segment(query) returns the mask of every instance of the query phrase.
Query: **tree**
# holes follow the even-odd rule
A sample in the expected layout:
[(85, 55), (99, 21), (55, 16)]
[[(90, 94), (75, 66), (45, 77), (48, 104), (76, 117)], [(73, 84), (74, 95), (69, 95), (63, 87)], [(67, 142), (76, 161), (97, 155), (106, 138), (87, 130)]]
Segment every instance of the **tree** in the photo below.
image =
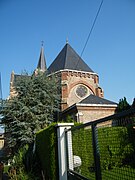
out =
[(130, 109), (131, 106), (129, 104), (126, 99), (126, 97), (125, 97), (121, 99), (120, 98), (119, 103), (117, 107), (117, 111), (116, 109), (117, 112), (122, 112), (122, 111)]
[(5, 102), (5, 107), (2, 111), (3, 118), (2, 119), (2, 124), (4, 124), (6, 133), (9, 135), (8, 139), (8, 143), (10, 147), (14, 150), (18, 150), (22, 145), (33, 143), (35, 132), (45, 127), (54, 120), (54, 114), (58, 113), (59, 112), (60, 100), (60, 84), (58, 79), (54, 76), (48, 76), (44, 73), (38, 73), (37, 77), (33, 75), (31, 76), (25, 76), (25, 78), (20, 77), (18, 81), (15, 85), (16, 94), (18, 95), (11, 99), (10, 99)]
[[(133, 125), (133, 121), (131, 117), (130, 116), (127, 116), (113, 120), (113, 124), (116, 126), (132, 126)], [(118, 107), (117, 105), (116, 113), (119, 113), (130, 109), (131, 107), (127, 101), (125, 96), (124, 98), (120, 99), (119, 102)]]
[(132, 104), (132, 107), (135, 108), (135, 97)]

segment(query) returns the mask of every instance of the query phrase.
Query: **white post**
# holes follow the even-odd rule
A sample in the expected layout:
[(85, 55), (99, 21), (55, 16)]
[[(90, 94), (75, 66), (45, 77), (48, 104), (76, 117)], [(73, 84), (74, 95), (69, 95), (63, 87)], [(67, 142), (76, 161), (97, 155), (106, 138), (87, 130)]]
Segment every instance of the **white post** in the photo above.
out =
[[(59, 180), (67, 180), (67, 157), (66, 146), (66, 142), (65, 129), (67, 129), (72, 128), (70, 127), (74, 125), (74, 123), (59, 123), (55, 126), (57, 127), (57, 131), (58, 145), (58, 156), (59, 172)], [(71, 136), (68, 136), (67, 140), (69, 141), (67, 142), (72, 142), (71, 140)], [(69, 153), (68, 151), (68, 155), (71, 157), (72, 152)]]
[(71, 170), (73, 170), (73, 155), (72, 142), (72, 133), (73, 132), (69, 131), (67, 133), (67, 151), (68, 159), (67, 157), (68, 163), (68, 168)]

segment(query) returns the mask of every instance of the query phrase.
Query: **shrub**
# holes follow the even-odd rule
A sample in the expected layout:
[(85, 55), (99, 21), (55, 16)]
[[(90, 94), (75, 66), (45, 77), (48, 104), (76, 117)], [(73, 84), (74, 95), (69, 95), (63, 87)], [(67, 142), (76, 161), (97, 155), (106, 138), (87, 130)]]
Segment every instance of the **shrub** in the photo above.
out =
[[(106, 127), (104, 128), (98, 128), (98, 140), (100, 156), (100, 161), (102, 170), (108, 170), (116, 168), (127, 167), (127, 166), (134, 167), (135, 165), (134, 161), (135, 159), (135, 147), (133, 139), (134, 139), (135, 135), (133, 131), (133, 129), (124, 127)], [(82, 161), (82, 165), (78, 168), (82, 175), (83, 175), (93, 178), (95, 170), (94, 165), (93, 147), (92, 144), (92, 133), (91, 129), (79, 129), (72, 132), (73, 140), (73, 151), (74, 155), (80, 156), (80, 157)]]
[(73, 155), (76, 155), (80, 157), (82, 162), (81, 166), (78, 168), (73, 169), (77, 172), (81, 173), (81, 174), (86, 176), (87, 178), (87, 176), (91, 178), (93, 178), (94, 174), (91, 173), (91, 176), (89, 176), (90, 174), (90, 172), (94, 172), (94, 160), (92, 144), (92, 134), (91, 129), (81, 129), (73, 131), (72, 135), (73, 139), (72, 138), (73, 146)]
[(40, 160), (41, 165), (45, 176), (45, 180), (46, 179), (50, 180), (48, 179), (54, 180), (58, 179), (58, 171), (57, 166), (58, 168), (57, 151), (57, 143), (56, 130), (54, 122), (53, 124), (43, 130), (39, 131), (36, 136), (36, 148), (37, 154)]
[[(135, 166), (134, 159), (135, 161), (135, 145), (134, 141), (135, 133), (132, 127), (106, 127), (102, 128), (97, 128), (100, 157), (101, 168), (103, 171), (117, 169), (121, 168), (130, 167), (130, 168)], [(36, 148), (39, 159), (46, 179), (57, 180), (58, 178), (58, 171), (57, 166), (58, 168), (57, 145), (57, 140), (55, 124), (51, 124), (50, 126), (43, 130), (37, 133), (36, 138)], [(92, 179), (95, 179), (95, 170), (93, 150), (92, 134), (92, 130), (89, 128), (84, 128), (82, 129), (78, 129), (72, 132), (73, 151), (73, 155), (79, 156), (82, 162), (81, 166), (76, 168), (75, 171), (80, 173), (83, 175)]]
[[(11, 165), (8, 170), (8, 174), (10, 179), (13, 180), (32, 180), (33, 178), (32, 174), (30, 172), (28, 173), (25, 171), (24, 160), (25, 155), (28, 149), (28, 145), (23, 146), (25, 147), (20, 148), (18, 152), (16, 153), (14, 157)], [(36, 180), (36, 177), (33, 179)]]
[(125, 160), (127, 159), (133, 155), (134, 153), (134, 147), (130, 138), (130, 132), (132, 132), (127, 129), (129, 128), (123, 127), (109, 127), (107, 128), (100, 128), (98, 131), (100, 154), (101, 164), (101, 168), (106, 170), (115, 168), (116, 167), (121, 167), (125, 165), (131, 165), (133, 158), (132, 159), (130, 158), (130, 163)]

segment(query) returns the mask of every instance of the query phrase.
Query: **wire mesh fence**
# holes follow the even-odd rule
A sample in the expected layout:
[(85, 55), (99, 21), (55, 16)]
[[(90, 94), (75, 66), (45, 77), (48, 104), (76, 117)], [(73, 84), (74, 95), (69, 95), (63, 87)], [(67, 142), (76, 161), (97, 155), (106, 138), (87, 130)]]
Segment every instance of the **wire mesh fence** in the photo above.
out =
[[(92, 131), (90, 126), (89, 129), (82, 128), (72, 132), (72, 143), (73, 147), (74, 163), (73, 161), (74, 167), (74, 171), (78, 173), (84, 175), (82, 176), (88, 177), (94, 179), (95, 179), (94, 164), (94, 158), (92, 144)], [(90, 173), (91, 172), (93, 173)]]
[(78, 174), (81, 179), (88, 179), (93, 180), (98, 179), (107, 180), (111, 179), (118, 180), (131, 180), (135, 179), (135, 108), (126, 112), (115, 115), (92, 122), (86, 124), (80, 125), (70, 129), (72, 133), (72, 141), (73, 161), (73, 165), (72, 174)]

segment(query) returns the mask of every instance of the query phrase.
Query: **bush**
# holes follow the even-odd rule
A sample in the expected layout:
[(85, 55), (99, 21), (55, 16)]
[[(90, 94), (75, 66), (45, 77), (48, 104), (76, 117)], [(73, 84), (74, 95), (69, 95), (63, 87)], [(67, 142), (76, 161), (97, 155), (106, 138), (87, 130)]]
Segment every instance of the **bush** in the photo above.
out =
[(24, 164), (24, 160), (26, 153), (28, 149), (28, 145), (25, 145), (25, 146), (19, 149), (18, 153), (16, 153), (16, 155), (14, 157), (10, 167), (9, 166), (8, 172), (9, 178), (12, 180), (32, 180), (32, 179), (36, 180), (36, 177), (32, 177), (34, 176), (29, 172), (29, 173), (26, 172)]
[[(135, 161), (134, 163), (135, 157), (135, 150), (134, 139), (135, 135), (133, 131), (133, 129), (124, 127), (107, 127), (103, 128), (98, 128), (98, 140), (100, 156), (101, 169), (104, 170), (108, 170), (116, 168), (127, 167), (134, 167), (135, 165)], [(82, 165), (78, 168), (81, 173), (81, 174), (89, 177), (92, 178), (94, 177), (94, 173), (91, 172), (95, 172), (94, 161), (93, 151), (92, 138), (92, 133), (91, 129), (79, 129), (72, 132), (73, 140), (73, 151), (74, 155), (80, 156), (80, 157), (82, 161)]]
[(81, 174), (86, 176), (87, 178), (87, 176), (91, 178), (95, 175), (91, 173), (91, 176), (89, 176), (90, 174), (90, 172), (94, 172), (94, 158), (93, 154), (92, 139), (92, 133), (91, 129), (81, 129), (73, 131), (72, 135), (73, 139), (72, 138), (73, 146), (73, 155), (76, 155), (80, 157), (82, 162), (81, 166), (77, 168), (74, 169), (76, 172), (81, 173)]
[(36, 148), (37, 154), (39, 158), (42, 168), (43, 171), (45, 176), (45, 179), (57, 180), (58, 178), (58, 171), (57, 166), (58, 168), (57, 146), (57, 142), (56, 131), (55, 124), (51, 124), (51, 125), (43, 130), (39, 131), (36, 136)]
[[(101, 168), (104, 172), (108, 170), (112, 172), (112, 170), (122, 168), (120, 169), (127, 167), (131, 168), (135, 166), (134, 159), (135, 161), (135, 145), (134, 140), (135, 134), (133, 128), (119, 127), (106, 127), (102, 128), (97, 128), (100, 157)], [(57, 145), (57, 140), (55, 124), (51, 124), (50, 126), (43, 130), (37, 133), (36, 140), (36, 148), (39, 159), (46, 179), (57, 180), (58, 178), (58, 171), (57, 166), (58, 168)], [(93, 150), (92, 134), (92, 130), (89, 128), (84, 128), (82, 129), (78, 129), (72, 132), (73, 151), (73, 155), (79, 156), (82, 162), (81, 166), (74, 169), (77, 172), (83, 175), (92, 179), (95, 179), (95, 170)]]
[(8, 173), (8, 171), (10, 167), (10, 165), (4, 165), (4, 173)]
[[(110, 127), (106, 128), (101, 128), (98, 130), (98, 134), (99, 140), (98, 139), (100, 151), (101, 167), (101, 168), (105, 170), (112, 169), (116, 167), (121, 167), (127, 165), (131, 165), (133, 162), (133, 158), (130, 157), (134, 156), (134, 147), (131, 140), (130, 135), (131, 131), (129, 131), (129, 129), (125, 127)], [(130, 158), (130, 162), (129, 162), (126, 160)], [(133, 137), (133, 134), (132, 135)]]

